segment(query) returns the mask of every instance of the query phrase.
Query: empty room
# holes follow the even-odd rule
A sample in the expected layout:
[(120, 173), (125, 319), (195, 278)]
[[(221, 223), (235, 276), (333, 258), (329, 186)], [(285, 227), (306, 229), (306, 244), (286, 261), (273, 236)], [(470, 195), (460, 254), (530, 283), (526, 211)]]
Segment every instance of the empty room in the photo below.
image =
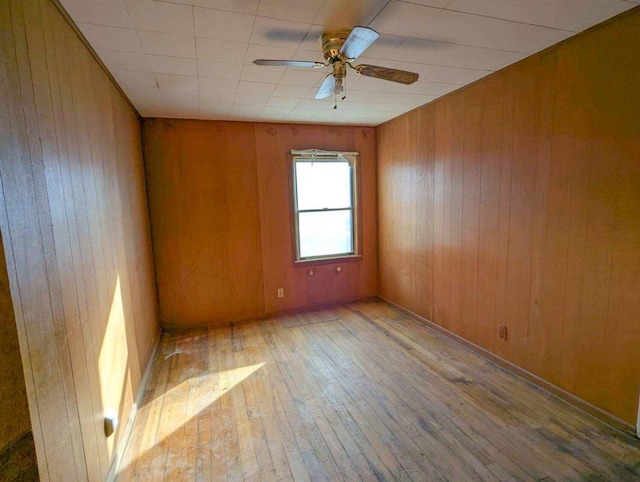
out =
[(640, 0), (0, 0), (0, 481), (569, 481), (640, 481)]

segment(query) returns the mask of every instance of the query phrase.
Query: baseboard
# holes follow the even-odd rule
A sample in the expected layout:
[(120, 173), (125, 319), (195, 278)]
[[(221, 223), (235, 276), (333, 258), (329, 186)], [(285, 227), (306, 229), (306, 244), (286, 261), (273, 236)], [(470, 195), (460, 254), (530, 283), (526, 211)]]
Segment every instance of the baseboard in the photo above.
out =
[(106, 482), (111, 482), (115, 481), (122, 458), (130, 440), (133, 426), (137, 416), (138, 408), (141, 405), (144, 395), (158, 352), (162, 331), (160, 331), (155, 341), (154, 346), (148, 361), (136, 395), (132, 409), (122, 434), (121, 442), (117, 447), (108, 472), (106, 478)]
[(638, 438), (639, 434), (634, 426), (569, 392), (520, 367), (481, 347), (419, 315), (379, 295), (378, 299), (398, 311), (446, 336), (487, 359), (508, 370), (523, 379), (548, 392), (559, 399), (623, 432), (632, 434)]

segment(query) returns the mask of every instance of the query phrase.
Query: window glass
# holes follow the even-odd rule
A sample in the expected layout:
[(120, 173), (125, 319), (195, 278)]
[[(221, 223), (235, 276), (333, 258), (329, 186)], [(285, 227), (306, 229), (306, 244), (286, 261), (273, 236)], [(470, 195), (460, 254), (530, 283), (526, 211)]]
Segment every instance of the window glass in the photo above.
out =
[(325, 161), (315, 162), (297, 161), (296, 170), (298, 202), (298, 210), (306, 210), (332, 208), (351, 208), (351, 168), (347, 162), (331, 162)]
[(349, 254), (353, 252), (352, 235), (352, 221), (351, 210), (342, 210), (338, 211), (299, 212), (300, 256), (303, 258), (341, 254)]

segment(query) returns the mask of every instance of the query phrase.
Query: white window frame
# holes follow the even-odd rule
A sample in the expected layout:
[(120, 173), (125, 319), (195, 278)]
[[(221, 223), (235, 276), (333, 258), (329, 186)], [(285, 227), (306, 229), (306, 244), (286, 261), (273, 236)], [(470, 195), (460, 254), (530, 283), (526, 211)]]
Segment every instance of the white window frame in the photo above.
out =
[[(292, 159), (292, 184), (295, 249), (295, 263), (306, 263), (316, 261), (356, 258), (360, 258), (359, 253), (359, 243), (358, 194), (357, 189), (358, 183), (357, 152), (326, 151), (314, 149), (291, 151)], [(300, 250), (299, 213), (306, 212), (345, 211), (345, 208), (305, 210), (298, 210), (297, 179), (296, 168), (297, 162), (335, 162), (338, 161), (348, 162), (351, 169), (351, 195), (352, 247), (352, 251), (347, 253), (335, 253), (326, 255), (301, 257)]]

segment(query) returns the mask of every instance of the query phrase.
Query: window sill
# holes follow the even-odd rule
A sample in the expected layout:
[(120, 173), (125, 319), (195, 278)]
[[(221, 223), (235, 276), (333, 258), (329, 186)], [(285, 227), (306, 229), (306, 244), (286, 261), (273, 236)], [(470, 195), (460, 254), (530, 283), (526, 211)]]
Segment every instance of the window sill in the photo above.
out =
[(348, 255), (344, 256), (340, 256), (328, 258), (324, 258), (304, 260), (299, 260), (294, 262), (294, 267), (305, 267), (317, 266), (342, 263), (357, 262), (362, 260), (362, 255)]

